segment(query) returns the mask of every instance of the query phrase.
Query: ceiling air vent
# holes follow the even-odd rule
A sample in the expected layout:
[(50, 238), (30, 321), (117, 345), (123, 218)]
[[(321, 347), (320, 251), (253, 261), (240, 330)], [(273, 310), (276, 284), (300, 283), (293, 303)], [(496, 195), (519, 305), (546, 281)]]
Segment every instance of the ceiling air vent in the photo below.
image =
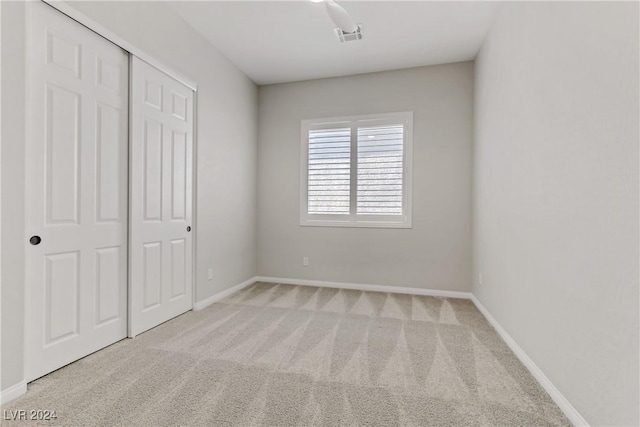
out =
[(339, 28), (335, 28), (334, 30), (340, 42), (354, 41), (362, 39), (362, 24), (358, 24), (355, 31), (351, 32), (346, 32)]

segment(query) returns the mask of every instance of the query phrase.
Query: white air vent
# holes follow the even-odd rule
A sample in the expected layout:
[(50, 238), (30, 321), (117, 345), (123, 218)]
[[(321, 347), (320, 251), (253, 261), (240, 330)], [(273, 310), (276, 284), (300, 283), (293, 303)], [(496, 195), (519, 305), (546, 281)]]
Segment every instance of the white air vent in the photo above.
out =
[(356, 30), (356, 31), (350, 33), (344, 31), (339, 28), (335, 28), (334, 30), (341, 43), (342, 42), (354, 41), (362, 39), (362, 24), (358, 24)]

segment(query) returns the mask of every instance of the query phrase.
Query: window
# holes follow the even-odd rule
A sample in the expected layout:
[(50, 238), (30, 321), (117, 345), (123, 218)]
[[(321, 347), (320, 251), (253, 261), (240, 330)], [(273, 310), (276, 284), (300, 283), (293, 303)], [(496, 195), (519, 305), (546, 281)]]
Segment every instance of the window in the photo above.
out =
[(412, 124), (413, 112), (384, 114), (326, 119), (303, 120), (302, 125), (301, 175), (301, 226), (327, 226), (411, 228), (411, 180)]

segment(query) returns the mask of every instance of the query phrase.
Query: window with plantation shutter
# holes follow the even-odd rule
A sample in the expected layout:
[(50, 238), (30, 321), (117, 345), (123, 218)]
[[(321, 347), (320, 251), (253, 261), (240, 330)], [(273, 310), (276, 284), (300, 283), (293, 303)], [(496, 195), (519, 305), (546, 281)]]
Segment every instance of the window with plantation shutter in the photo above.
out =
[(308, 213), (313, 214), (350, 214), (350, 173), (351, 131), (349, 127), (340, 129), (310, 130), (308, 136)]
[(403, 179), (404, 125), (390, 125), (358, 128), (357, 139), (357, 174), (358, 179), (357, 196), (357, 214), (384, 215), (403, 215)]
[(412, 112), (326, 119), (306, 120), (302, 121), (301, 180), (301, 225), (360, 227), (388, 227), (411, 228), (411, 192)]

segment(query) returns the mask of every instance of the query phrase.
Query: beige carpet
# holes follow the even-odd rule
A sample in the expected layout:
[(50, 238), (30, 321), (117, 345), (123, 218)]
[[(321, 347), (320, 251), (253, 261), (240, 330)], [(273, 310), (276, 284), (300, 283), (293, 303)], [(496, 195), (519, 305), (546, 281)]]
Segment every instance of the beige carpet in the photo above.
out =
[[(297, 425), (533, 426), (571, 425), (541, 387), (526, 370), (470, 301), (465, 300), (258, 283), (200, 312), (189, 312), (131, 340), (124, 340), (29, 384), (29, 393), (3, 408), (57, 410), (57, 422), (42, 422), (46, 425), (269, 425), (274, 426)], [(19, 424), (4, 420), (3, 425)], [(31, 420), (24, 425), (37, 425)]]

